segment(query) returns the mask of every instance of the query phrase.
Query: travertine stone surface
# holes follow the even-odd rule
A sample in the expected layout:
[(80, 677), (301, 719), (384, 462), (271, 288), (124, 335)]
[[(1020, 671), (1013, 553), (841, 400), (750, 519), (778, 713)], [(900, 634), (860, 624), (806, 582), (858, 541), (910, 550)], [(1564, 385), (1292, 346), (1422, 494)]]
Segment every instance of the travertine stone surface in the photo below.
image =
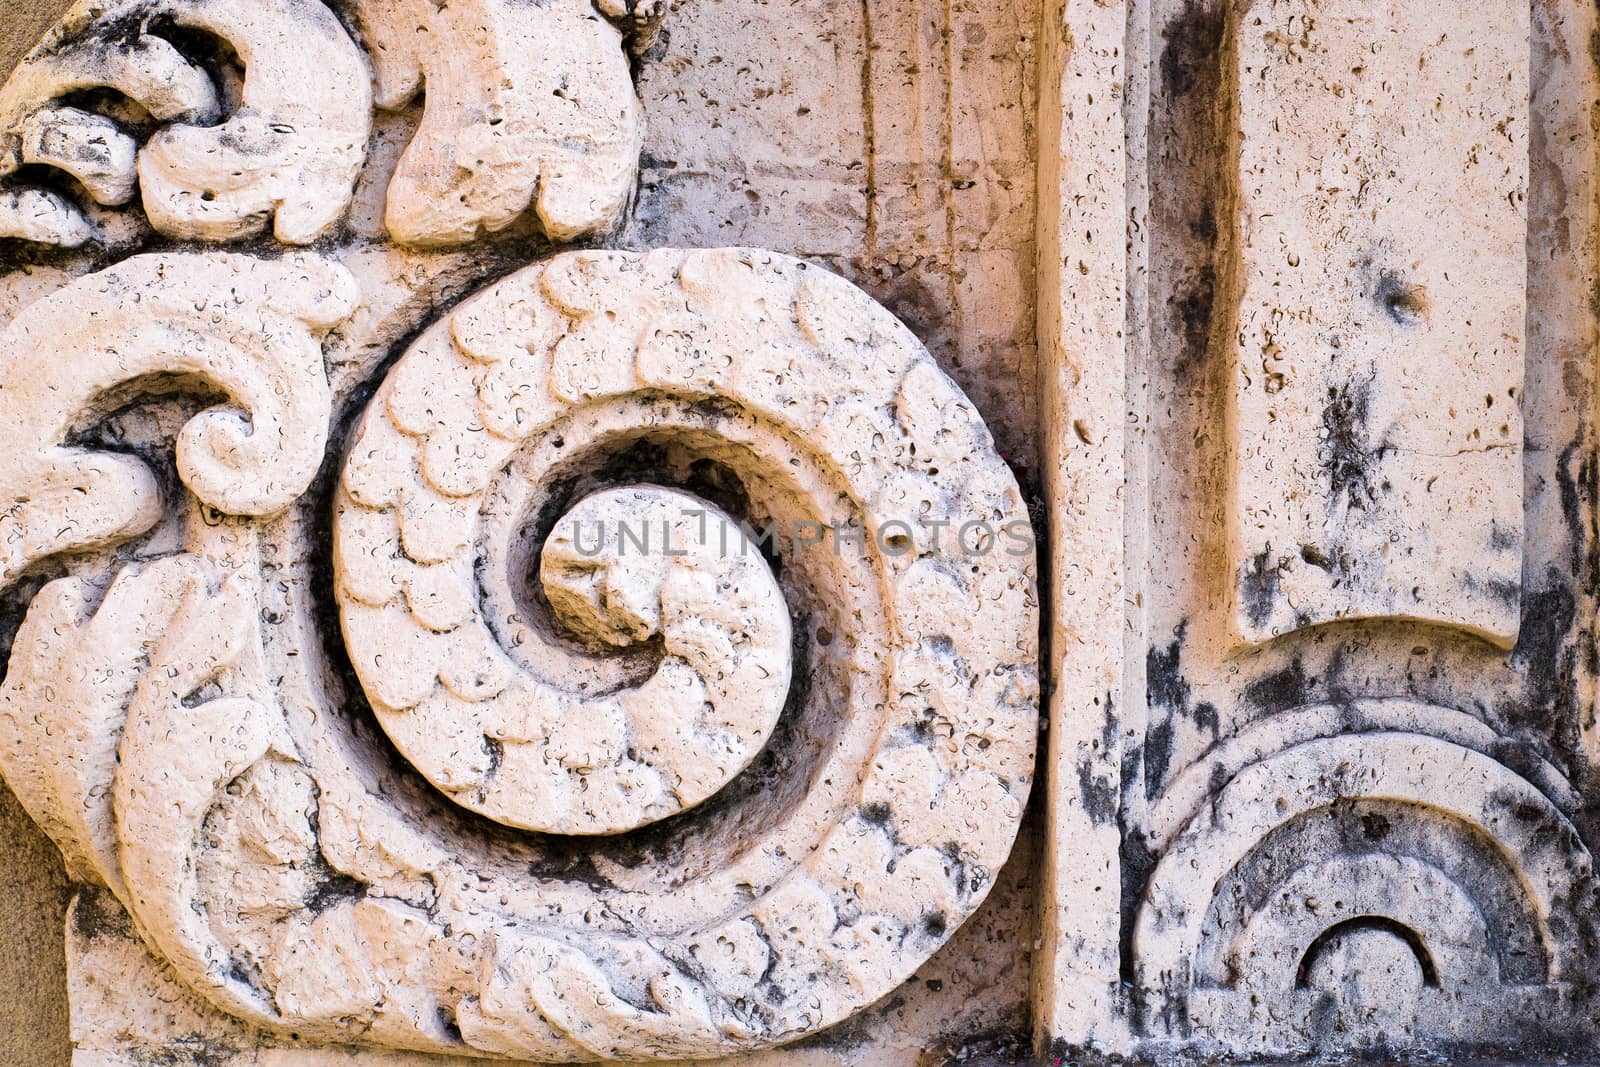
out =
[(833, 0), (690, 0), (675, 6), (658, 45), (639, 67), (638, 89), (647, 119), (637, 201), (619, 241), (628, 247), (756, 245), (818, 261), (860, 285), (909, 326), (985, 415), (1001, 451), (1032, 491), (1037, 478), (1034, 308), (1037, 0), (872, 0), (844, 5)]
[[(1, 763), (82, 884), (72, 922), (77, 1060), (110, 1063), (200, 1049), (220, 1063), (340, 1044), (375, 1064), (413, 1053), (561, 1061), (722, 1057), (810, 1038), (898, 991), (990, 896), (1022, 823), (1038, 726), (1038, 607), (1028, 506), (981, 417), (902, 322), (825, 266), (758, 249), (559, 252), (528, 237), (617, 239), (641, 137), (628, 55), (654, 48), (661, 8), (489, 4), (457, 11), (307, 7), (304, 33), (374, 69), (377, 111), (327, 55), (264, 50), (277, 10), (198, 4), (76, 8), (8, 83), (19, 137), (13, 191), (57, 208), (74, 230), (19, 229), (6, 291), (4, 394), (12, 408), (6, 582), (24, 606), (3, 690)], [(294, 64), (310, 90), (341, 96), (326, 122), (373, 124), (359, 174), (320, 189), (308, 172), (290, 182), (334, 222), (303, 230), (278, 184), (298, 166), (292, 121), (236, 175), (247, 210), (216, 192), (181, 221), (149, 199), (235, 162), (158, 153), (172, 128), (234, 148), (243, 120), (283, 114), (284, 71)], [(978, 925), (1019, 991), (1027, 925)], [(917, 1006), (917, 1041), (877, 1024), (910, 1057), (938, 1044), (954, 1020)], [(210, 249), (266, 224), (281, 244), (320, 238), (316, 252)], [(142, 101), (156, 133), (77, 83)], [(971, 1027), (993, 1001), (980, 996), (954, 1014)], [(185, 244), (123, 258), (156, 234)], [(185, 28), (215, 31), (218, 62)], [(914, 997), (937, 997), (944, 980), (924, 977)]]
[[(371, 82), (359, 49), (321, 0), (260, 0), (247, 6), (192, 0), (84, 0), (68, 12), (0, 89), (0, 177), (13, 179), (24, 165), (60, 169), (78, 179), (92, 204), (118, 208), (131, 199), (137, 179), (148, 224), (166, 237), (222, 241), (257, 234), (271, 222), (275, 237), (289, 244), (307, 244), (325, 235), (345, 213), (371, 128)], [(52, 189), (10, 189), (0, 203), (0, 235), (71, 248), (83, 246), (96, 234), (94, 212)], [(228, 46), (236, 63), (217, 79), (164, 37), (129, 30), (153, 23), (213, 35)], [(122, 116), (130, 126), (146, 120), (160, 125), (142, 147), (110, 117), (65, 104), (70, 94), (107, 89), (129, 102)]]
[(509, 226), (532, 206), (544, 231), (553, 239), (568, 240), (614, 225), (633, 190), (638, 166), (641, 114), (621, 44), (625, 30), (646, 46), (667, 0), (612, 5), (606, 21), (589, 0), (568, 0), (531, 4), (518, 0), (481, 0), (444, 4), (426, 0), (357, 0), (351, 8), (370, 48), (379, 107), (398, 110), (425, 89), (425, 113), (390, 182), (385, 220), (390, 235), (403, 245), (451, 246)]
[[(269, 1032), (388, 1048), (561, 1060), (700, 1057), (796, 1040), (890, 993), (979, 905), (1010, 849), (1030, 784), (1037, 698), (1032, 548), (1020, 495), (976, 414), (900, 324), (837, 276), (769, 252), (558, 255), (463, 303), (391, 370), (350, 443), (336, 504), (333, 570), (350, 657), (400, 755), (464, 806), (520, 826), (567, 834), (614, 834), (696, 804), (749, 762), (786, 700), (794, 701), (786, 738), (723, 810), (668, 834), (674, 846), (645, 860), (600, 842), (587, 860), (599, 877), (564, 876), (548, 845), (528, 839), (474, 854), (426, 806), (365, 786), (310, 652), (319, 592), (291, 562), (302, 526), (250, 521), (289, 506), (327, 432), (328, 388), (302, 366), (294, 390), (274, 380), (356, 307), (350, 273), (310, 255), (265, 261), (214, 253), (138, 256), (27, 306), (0, 344), (62, 350), (38, 365), (98, 393), (155, 370), (198, 375), (252, 415), (245, 435), (232, 414), (204, 412), (177, 431), (177, 474), (188, 491), (174, 553), (116, 566), (97, 606), (96, 568), (43, 586), (17, 634), (0, 711), (0, 765), (82, 879), (109, 887), (150, 949), (216, 1007)], [(49, 445), (83, 395), (17, 389), (13, 575), (60, 551), (123, 543), (161, 520), (160, 493), (138, 465)], [(635, 449), (663, 449), (742, 498), (749, 521), (777, 530), (782, 591), (760, 557), (725, 561), (715, 541), (629, 562), (621, 552), (578, 574), (579, 545), (538, 526), (546, 514), (692, 531), (695, 499), (666, 490), (610, 489), (564, 506), (578, 473)], [(643, 654), (653, 631), (664, 637), (648, 681), (616, 690), (617, 667), (562, 646), (600, 633)], [(805, 690), (789, 687), (790, 610), (810, 620)], [(540, 540), (547, 612), (523, 596), (524, 559)], [(121, 329), (99, 330), (98, 296), (115, 316), (136, 299), (150, 314)], [(917, 548), (912, 521), (960, 527), (959, 538)], [(821, 536), (846, 524), (870, 538), (847, 550)], [(219, 437), (233, 480), (212, 487)], [(260, 323), (266, 345), (230, 322)]]
[(1463, 627), (1509, 648), (1520, 623), (1522, 567), (1522, 438), (1528, 173), (1529, 7), (1415, 0), (1283, 0), (1240, 9), (1223, 41), (1234, 103), (1228, 154), (1236, 159), (1230, 232), (1222, 234), (1221, 284), (1230, 288), (1230, 312), (1213, 327), (1233, 350), (1233, 493), (1229, 563), (1241, 633), (1252, 642), (1338, 618), (1405, 617)]
[(1123, 153), (1137, 96), (1125, 96), (1130, 5), (1100, 0), (1047, 4), (1041, 68), (1039, 390), (1044, 399), (1041, 444), (1054, 596), (1049, 617), (1050, 726), (1043, 773), (1051, 782), (1077, 785), (1046, 790), (1039, 949), (1034, 960), (1034, 1018), (1043, 1056), (1074, 1049), (1129, 1052), (1121, 904), (1123, 827), (1115, 816), (1123, 772), (1119, 721), (1129, 714), (1122, 693), (1137, 685), (1136, 668), (1122, 662), (1128, 624), (1126, 559), (1139, 534), (1137, 484), (1126, 477), (1130, 375), (1128, 331), (1141, 265), (1118, 240), (1106, 240), (1138, 216), (1129, 180), (1139, 156)]
[[(1590, 1062), (1600, 1057), (1600, 882), (1596, 876), (1596, 352), (1600, 350), (1599, 13), (1584, 0), (1479, 5), (1381, 0), (548, 0), (81, 0), (0, 90), (0, 771), (64, 862), (38, 874), (34, 932), (64, 906), (73, 1063), (453, 1067), (488, 1059), (896, 1067), (1030, 1062), (1051, 1063)], [(5, 1062), (61, 1064), (69, 1053), (47, 1028), (36, 1042), (0, 1034)]]
[[(55, 846), (40, 831), (4, 786), (0, 786), (0, 847), (10, 859), (0, 891), (0, 977), (11, 994), (0, 998), (0, 1058), (23, 1067), (59, 1067), (71, 1057), (64, 953), (60, 936), (69, 889)], [(33, 46), (67, 4), (58, 0), (19, 0), (7, 7), (6, 18), (0, 21), (0, 70), (9, 73), (16, 61)]]
[[(1101, 5), (1062, 3), (1060, 196), (1059, 325), (1043, 336), (1057, 485), (1048, 491), (1056, 548), (1049, 835), (1038, 990), (1042, 1052), (1051, 1059), (1116, 1055), (1164, 1063), (1309, 1056), (1388, 1063), (1409, 1053), (1495, 1062), (1589, 1061), (1596, 1055), (1594, 830), (1594, 391), (1596, 262), (1593, 7), (1579, 4), (1214, 3), (1158, 0), (1111, 19)], [(1090, 218), (1126, 217), (1127, 257), (1105, 259)], [(1122, 106), (1107, 116), (1101, 89), (1124, 49), (1128, 74)], [(1127, 182), (1107, 182), (1103, 157), (1122, 145)], [(1271, 539), (1267, 582), (1238, 581)], [(1091, 419), (1108, 408), (1122, 415), (1105, 447)], [(1121, 594), (1110, 624), (1093, 605)], [(1351, 479), (1372, 490), (1354, 506)]]

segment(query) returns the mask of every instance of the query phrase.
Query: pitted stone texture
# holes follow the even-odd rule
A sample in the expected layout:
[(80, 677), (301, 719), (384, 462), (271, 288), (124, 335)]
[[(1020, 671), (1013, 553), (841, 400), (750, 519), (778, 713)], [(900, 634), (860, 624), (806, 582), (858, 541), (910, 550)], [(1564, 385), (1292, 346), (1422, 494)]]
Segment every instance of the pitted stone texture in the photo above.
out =
[[(643, 486), (602, 491), (585, 499), (560, 520), (541, 552), (542, 587), (559, 622), (593, 649), (627, 648), (661, 635), (664, 658), (650, 680), (623, 698), (600, 705), (620, 715), (589, 714), (592, 704), (568, 713), (568, 721), (554, 731), (564, 742), (547, 746), (548, 753), (593, 780), (596, 771), (616, 749), (632, 744), (640, 762), (670, 780), (672, 812), (699, 804), (746, 768), (770, 736), (788, 695), (791, 676), (791, 625), (781, 589), (756, 548), (748, 544), (736, 523), (718, 508), (685, 493)], [(641, 789), (627, 796), (634, 811), (648, 811)], [(633, 729), (617, 727), (620, 716), (632, 721)]]
[[(425, 112), (389, 186), (386, 217), (389, 234), (401, 244), (434, 247), (462, 244), (506, 228), (532, 207), (545, 234), (555, 240), (569, 240), (614, 226), (633, 193), (638, 163), (642, 119), (624, 48), (624, 29), (599, 17), (591, 0), (468, 0), (442, 5), (429, 0), (357, 0), (353, 7), (371, 52), (380, 107), (401, 108), (425, 86)], [(667, 2), (609, 4), (611, 14), (641, 45), (655, 31)]]
[(1037, 489), (1039, 401), (1035, 381), (1036, 63), (1042, 6), (1035, 0), (878, 0), (842, 5), (832, 0), (696, 0), (674, 6), (660, 45), (639, 68), (639, 92), (647, 118), (637, 200), (618, 239), (627, 248), (757, 246), (817, 261), (859, 285), (908, 325), (984, 414), (1002, 450), (1030, 492)]
[[(12, 564), (12, 577), (69, 549), (91, 550), (78, 576), (47, 584), (24, 620), (3, 692), (4, 765), (82, 876), (110, 887), (145, 944), (212, 1005), (264, 1032), (389, 1049), (556, 1060), (708, 1057), (786, 1043), (846, 1017), (902, 984), (985, 898), (1016, 834), (1030, 782), (1037, 707), (1032, 550), (1021, 495), (972, 409), (901, 324), (843, 280), (770, 252), (559, 255), (468, 300), (421, 337), (372, 398), (340, 482), (334, 566), (352, 657), (403, 751), (425, 771), (453, 765), (461, 736), (498, 750), (479, 789), (490, 798), (536, 792), (540, 769), (571, 792), (534, 798), (591, 836), (661, 818), (723, 789), (720, 812), (669, 831), (668, 843), (488, 838), (451, 805), (397, 784), (338, 708), (315, 643), (319, 593), (301, 547), (319, 508), (310, 497), (276, 517), (309, 480), (328, 428), (317, 339), (347, 324), (356, 299), (349, 273), (316, 257), (142, 256), (29, 305), (0, 344), (51, 339), (66, 357), (31, 367), (45, 386), (68, 374), (77, 388), (17, 388), (18, 517), (59, 515), (32, 482), (63, 486), (75, 510)], [(153, 404), (145, 449), (176, 446), (179, 475), (195, 491), (169, 516), (140, 464), (53, 444), (112, 388), (165, 372), (217, 386), (250, 406), (252, 437), (230, 413)], [(754, 525), (882, 530), (891, 522), (983, 522), (987, 535), (909, 545), (869, 536), (853, 551), (796, 540), (754, 555), (721, 551), (734, 520), (680, 490), (613, 480), (659, 453), (741, 507)], [(686, 547), (632, 557), (615, 527), (590, 559), (580, 527), (540, 529), (544, 516), (634, 522)], [(619, 760), (651, 770), (667, 787), (604, 792)], [(766, 761), (755, 782), (735, 783), (758, 749)], [(116, 324), (114, 348), (95, 348), (102, 320)], [(220, 439), (229, 480), (206, 464)], [(116, 319), (135, 296), (151, 315)], [(524, 585), (538, 560), (544, 601)], [(798, 649), (808, 685), (790, 691)], [(791, 611), (805, 618), (808, 640), (795, 642)], [(80, 488), (54, 471), (97, 473)]]
[(1522, 460), (1528, 168), (1529, 5), (1451, 0), (1274, 0), (1232, 10), (1227, 28), (1237, 111), (1237, 161), (1232, 270), (1237, 319), (1221, 343), (1231, 347), (1235, 464), (1229, 563), (1240, 630), (1252, 642), (1331, 620), (1393, 616), (1460, 626), (1510, 648), (1519, 630), (1522, 580)]
[[(1262, 725), (1186, 776), (1227, 782), (1210, 797), (1176, 789), (1158, 814), (1152, 844), (1163, 851), (1145, 893), (1133, 941), (1142, 986), (1153, 992), (1156, 1011), (1181, 1014), (1200, 1032), (1186, 1043), (1219, 1052), (1291, 1057), (1316, 1051), (1315, 1033), (1333, 1019), (1356, 1040), (1390, 1040), (1421, 1047), (1452, 1041), (1491, 1043), (1513, 1026), (1564, 1027), (1587, 979), (1586, 946), (1596, 943), (1594, 866), (1566, 812), (1535, 784), (1470, 745), (1494, 750), (1492, 734), (1461, 723), (1460, 743), (1406, 730), (1452, 725), (1449, 711), (1390, 701), (1346, 711), (1314, 706)], [(1367, 732), (1337, 734), (1352, 712), (1366, 720)], [(1170, 838), (1175, 818), (1189, 821)], [(1559, 781), (1552, 768), (1539, 777)]]
[[(1593, 529), (1596, 220), (1594, 6), (1565, 2), (1501, 6), (1165, 1), (1135, 6), (1061, 0), (1045, 23), (1061, 37), (1046, 92), (1058, 93), (1060, 153), (1046, 152), (1060, 211), (1047, 222), (1058, 277), (1046, 290), (1046, 446), (1052, 448), (1054, 691), (1046, 932), (1039, 1009), (1061, 1061), (1210, 1062), (1214, 1060), (1583, 1059), (1596, 1034), (1594, 835), (1586, 812), (1593, 787)], [(1331, 492), (1322, 461), (1353, 481), (1363, 472), (1345, 458), (1370, 461), (1374, 493), (1425, 470), (1420, 504), (1341, 512), (1362, 538), (1347, 589), (1320, 526)], [(1371, 434), (1349, 432), (1363, 416), (1330, 372), (1371, 380)], [(1359, 284), (1366, 261), (1429, 289)], [(1259, 590), (1258, 605), (1285, 609), (1253, 630), (1240, 609)], [(1272, 357), (1297, 373), (1265, 392)], [(1505, 448), (1452, 439), (1500, 435)], [(1239, 590), (1240, 566), (1263, 580)]]
[(136, 257), (30, 305), (0, 335), (0, 447), (8, 459), (0, 477), (0, 493), (12, 502), (0, 519), (0, 582), (9, 583), (48, 556), (120, 542), (149, 530), (161, 516), (162, 502), (154, 471), (137, 459), (67, 444), (71, 430), (109, 394), (159, 375), (182, 376), (228, 400), (184, 424), (176, 440), (177, 474), (201, 502), (231, 515), (270, 516), (286, 509), (310, 486), (326, 446), (331, 399), (322, 362), (321, 339), (354, 309), (358, 296), (354, 281), (344, 268), (315, 256), (290, 256), (274, 261), (231, 255), (162, 254)]
[[(1019, 985), (1027, 980), (1028, 951), (1011, 935), (1030, 925), (1031, 853), (1024, 840), (997, 879), (995, 891), (969, 922), (893, 996), (863, 1011), (850, 1024), (795, 1048), (776, 1049), (699, 1062), (715, 1067), (856, 1067), (866, 1061), (884, 1067), (922, 1067), (931, 1055), (964, 1063), (989, 1063), (982, 1053), (988, 1046), (1026, 1048), (1027, 1036), (1015, 1026), (1027, 1006)], [(74, 1044), (79, 1063), (119, 1067), (140, 1056), (158, 1062), (164, 1056), (204, 1049), (210, 1067), (473, 1067), (482, 1058), (340, 1047), (309, 1047), (308, 1041), (256, 1031), (215, 1011), (148, 954), (118, 904), (106, 891), (88, 888), (79, 893), (68, 921), (68, 949), (71, 959)], [(42, 1061), (38, 1067), (56, 1067), (58, 1060)]]
[[(445, 497), (423, 476), (404, 492), (406, 515), (455, 512), (461, 519), (457, 565), (427, 548), (417, 520), (387, 526), (353, 499), (344, 500), (335, 534), (346, 631), (360, 673), (393, 739), (419, 769), (463, 804), (508, 824), (551, 833), (616, 833), (670, 816), (701, 802), (743, 770), (768, 739), (789, 694), (792, 633), (783, 595), (765, 562), (737, 524), (713, 505), (685, 493), (645, 486), (605, 490), (588, 497), (559, 519), (541, 551), (540, 581), (557, 625), (596, 653), (641, 647), (654, 639), (662, 646), (649, 679), (613, 692), (593, 670), (563, 687), (518, 671), (494, 652), (495, 633), (476, 619), (477, 577), (469, 563), (479, 552), (470, 531), (476, 500)], [(377, 399), (392, 406), (434, 403), (450, 383), (431, 368), (427, 375), (399, 373)], [(367, 449), (387, 431), (357, 434), (345, 486), (370, 486), (393, 471), (373, 471)], [(409, 615), (382, 610), (400, 586)], [(492, 469), (506, 462), (503, 449), (485, 457)], [(402, 675), (389, 666), (398, 652), (406, 665)], [(405, 397), (407, 388), (427, 390), (425, 396)]]
[[(912, 1061), (955, 1035), (1019, 1025), (1029, 936), (1026, 856), (1007, 878), (1003, 901), (965, 946), (901, 984), (993, 887), (1031, 778), (1037, 611), (1022, 498), (976, 414), (902, 327), (854, 290), (816, 272), (821, 304), (798, 317), (780, 279), (742, 313), (801, 342), (768, 419), (695, 378), (672, 380), (696, 356), (668, 329), (626, 405), (577, 400), (589, 423), (518, 449), (480, 503), (481, 610), (516, 657), (533, 630), (555, 653), (537, 664), (555, 688), (586, 677), (626, 696), (653, 675), (669, 638), (749, 721), (670, 801), (699, 804), (638, 832), (559, 837), (495, 828), (428, 786), (380, 736), (326, 625), (334, 566), (324, 541), (339, 457), (289, 512), (231, 516), (197, 503), (163, 462), (218, 383), (160, 370), (96, 399), (67, 430), (66, 445), (130, 470), (129, 454), (151, 464), (164, 499), (147, 531), (134, 523), (30, 564), (5, 607), (20, 613), (38, 572), (70, 574), (39, 599), (26, 638), (37, 669), (11, 672), (18, 686), (74, 692), (45, 718), (65, 762), (38, 769), (51, 789), (104, 780), (56, 802), (79, 863), (116, 885), (131, 920), (104, 924), (121, 957), (74, 957), (80, 1057), (233, 1056), (302, 1064), (340, 1040), (368, 1046), (324, 1056), (385, 1063), (489, 1054), (558, 1059), (719, 1054), (798, 1039), (880, 997), (857, 1024), (783, 1058), (829, 1062)], [(256, 325), (298, 356), (315, 336), (330, 388), (338, 449), (403, 343), (477, 286), (549, 251), (537, 238), (596, 233), (622, 216), (633, 187), (638, 118), (624, 48), (659, 63), (659, 3), (392, 5), (389, 40), (356, 4), (338, 7), (388, 86), (351, 213), (340, 188), (318, 193), (334, 225), (318, 242), (360, 280), (362, 304), (337, 322), (279, 321), (246, 285), (236, 307), (210, 313), (251, 352)], [(951, 8), (874, 68), (886, 168), (840, 167), (835, 176), (877, 197), (896, 250), (858, 233), (856, 253), (839, 258), (799, 228), (782, 239), (880, 287), (999, 414), (1023, 410), (1011, 373), (1030, 358), (1031, 187), (1026, 139), (1032, 6)], [(44, 258), (0, 279), (0, 313), (7, 317), (153, 238), (135, 181), (150, 132), (230, 120), (271, 63), (249, 61), (241, 34), (216, 42), (157, 17), (94, 25), (111, 52), (124, 45), (134, 81), (154, 72), (213, 108), (150, 122), (106, 92), (30, 98), (12, 201), (25, 235), (84, 243), (78, 256), (7, 244), (15, 262)], [(561, 555), (552, 523), (593, 501), (684, 492), (752, 525), (832, 522), (868, 513), (939, 520), (950, 503), (947, 477), (1019, 554), (972, 561), (946, 535), (942, 549), (764, 546), (744, 570), (693, 570), (761, 592), (719, 617), (724, 598), (665, 575), (661, 638), (599, 649), (586, 603), (627, 630), (652, 612), (621, 555), (612, 568), (625, 611), (582, 597), (581, 574), (538, 576)], [(759, 39), (760, 27), (704, 8), (678, 46), (716, 66)], [(711, 171), (726, 116), (710, 105), (670, 117), (684, 174)], [(850, 69), (881, 47), (860, 39), (854, 14), (817, 6), (763, 13), (788, 30), (823, 17), (846, 28), (832, 61)], [(165, 176), (207, 193), (206, 166), (238, 169), (234, 157), (202, 151)], [(762, 77), (819, 76), (787, 32)], [(875, 7), (886, 40), (941, 10), (931, 4)], [(710, 259), (715, 272), (816, 270), (748, 252)], [(313, 62), (291, 43), (266, 58), (301, 63), (310, 99), (337, 63)], [(898, 464), (920, 471), (861, 501), (856, 480)], [(790, 102), (738, 73), (733, 87), (770, 116)], [(447, 628), (448, 587), (418, 588), (417, 607)], [(1022, 471), (1031, 439), (1022, 416), (1000, 421)], [(718, 277), (675, 314), (715, 319)], [(777, 204), (805, 183), (799, 154), (773, 192)], [(685, 637), (688, 615), (722, 618), (697, 646)], [(250, 209), (251, 227), (283, 227), (289, 213)], [(599, 333), (577, 307), (560, 306), (574, 334)], [(803, 125), (851, 129), (847, 113), (828, 110)], [(816, 439), (772, 427), (815, 415)], [(863, 409), (819, 414), (833, 398), (861, 395)], [(898, 79), (942, 51), (919, 89)], [(626, 316), (629, 285), (593, 317)], [(673, 231), (687, 244), (697, 222), (683, 209)], [(233, 231), (193, 229), (179, 239), (232, 239)], [(59, 716), (83, 709), (94, 741)], [(903, 201), (916, 217), (911, 239), (896, 221)], [(229, 490), (245, 495), (262, 481), (246, 471)], [(621, 354), (641, 339), (605, 338)], [(174, 997), (179, 981), (206, 999)]]
[[(0, 178), (16, 184), (23, 165), (59, 169), (79, 183), (91, 202), (79, 205), (55, 188), (16, 188), (0, 191), (0, 235), (69, 248), (84, 245), (100, 231), (104, 210), (130, 203), (137, 184), (148, 223), (165, 237), (222, 241), (259, 234), (270, 225), (278, 241), (306, 245), (327, 234), (346, 212), (371, 131), (372, 87), (362, 53), (321, 0), (263, 0), (245, 6), (194, 0), (85, 0), (73, 7), (0, 89)], [(240, 83), (214, 77), (165, 37), (172, 30), (211, 33), (228, 44), (243, 70)], [(109, 89), (135, 105), (121, 116), (130, 126), (149, 118), (161, 126), (141, 148), (118, 120), (59, 102), (76, 92)]]

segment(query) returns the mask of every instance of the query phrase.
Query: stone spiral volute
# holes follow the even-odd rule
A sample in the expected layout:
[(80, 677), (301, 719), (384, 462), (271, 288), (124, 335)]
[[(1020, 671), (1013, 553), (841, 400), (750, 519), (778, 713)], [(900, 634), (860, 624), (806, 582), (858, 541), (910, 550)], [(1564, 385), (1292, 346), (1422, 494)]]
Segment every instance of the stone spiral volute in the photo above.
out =
[[(765, 251), (558, 254), (488, 287), (421, 333), (366, 398), (323, 378), (315, 356), (360, 303), (350, 272), (323, 258), (171, 253), (130, 260), (30, 307), (0, 343), (21, 350), (42, 334), (62, 337), (55, 374), (96, 367), (54, 410), (13, 392), (19, 471), (11, 579), (51, 570), (63, 551), (92, 552), (91, 566), (45, 584), (20, 630), (0, 700), (0, 767), (83, 879), (107, 886), (150, 948), (213, 1005), (268, 1033), (384, 1047), (559, 1061), (709, 1057), (787, 1042), (845, 1018), (902, 983), (983, 900), (1019, 826), (1031, 779), (1037, 711), (1034, 563), (1022, 497), (975, 412), (904, 327), (855, 288), (819, 268)], [(175, 448), (179, 496), (142, 464), (86, 446), (97, 420), (147, 404), (157, 413), (140, 457)], [(96, 330), (65, 330), (62, 317), (100, 304), (170, 309), (128, 335), (149, 354)], [(340, 404), (358, 411), (329, 497), (307, 492)], [(233, 398), (195, 417), (185, 396), (191, 374)], [(319, 565), (314, 539), (332, 507), (331, 540)], [(346, 655), (364, 702), (334, 672)], [(364, 724), (370, 714), (393, 742), (387, 750)]]

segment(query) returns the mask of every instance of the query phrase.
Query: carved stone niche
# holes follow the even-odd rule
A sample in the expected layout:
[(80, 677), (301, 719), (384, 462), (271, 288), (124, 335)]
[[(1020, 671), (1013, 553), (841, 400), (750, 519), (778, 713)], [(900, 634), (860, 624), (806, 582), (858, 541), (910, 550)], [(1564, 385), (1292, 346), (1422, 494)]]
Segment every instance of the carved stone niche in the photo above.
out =
[(425, 1063), (467, 1057), (551, 1061), (706, 1059), (808, 1038), (894, 993), (980, 908), (1011, 852), (1031, 785), (1038, 718), (1038, 613), (1031, 528), (1022, 492), (977, 411), (894, 314), (822, 265), (755, 248), (611, 250), (635, 189), (643, 127), (629, 61), (654, 41), (665, 5), (605, 0), (358, 0), (335, 9), (315, 0), (83, 0), (0, 88), (0, 228), (13, 263), (0, 295), (0, 580), (18, 617), (0, 697), (0, 770), (81, 884), (69, 925), (78, 1063)]

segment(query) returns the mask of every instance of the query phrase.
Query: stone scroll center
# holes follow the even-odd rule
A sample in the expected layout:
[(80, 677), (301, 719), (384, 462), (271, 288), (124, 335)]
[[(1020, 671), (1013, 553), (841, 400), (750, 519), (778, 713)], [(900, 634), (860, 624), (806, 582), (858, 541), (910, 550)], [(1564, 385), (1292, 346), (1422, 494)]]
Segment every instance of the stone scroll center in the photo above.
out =
[[(791, 671), (791, 625), (781, 590), (759, 551), (727, 514), (695, 496), (650, 485), (599, 491), (581, 501), (558, 522), (541, 553), (540, 582), (559, 626), (596, 652), (656, 643), (661, 657), (655, 673), (641, 685), (600, 701), (585, 701), (577, 715), (555, 728), (551, 757), (580, 773), (593, 770), (597, 759), (631, 760), (661, 779), (680, 811), (706, 800), (742, 772), (770, 738), (786, 698)], [(646, 792), (621, 804), (640, 825), (659, 817)]]

